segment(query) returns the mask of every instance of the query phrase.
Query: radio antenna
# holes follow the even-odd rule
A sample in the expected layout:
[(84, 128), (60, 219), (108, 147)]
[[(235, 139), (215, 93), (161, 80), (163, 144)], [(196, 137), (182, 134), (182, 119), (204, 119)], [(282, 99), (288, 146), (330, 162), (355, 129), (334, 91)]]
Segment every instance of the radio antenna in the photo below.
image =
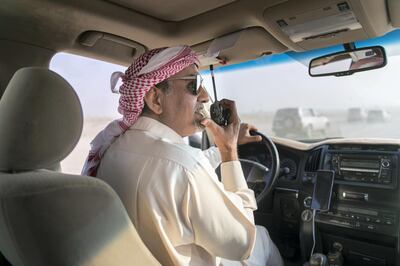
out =
[(211, 64), (209, 68), (210, 70), (212, 80), (214, 95), (214, 102), (218, 101), (217, 100), (217, 95), (215, 82), (214, 71), (213, 65)]

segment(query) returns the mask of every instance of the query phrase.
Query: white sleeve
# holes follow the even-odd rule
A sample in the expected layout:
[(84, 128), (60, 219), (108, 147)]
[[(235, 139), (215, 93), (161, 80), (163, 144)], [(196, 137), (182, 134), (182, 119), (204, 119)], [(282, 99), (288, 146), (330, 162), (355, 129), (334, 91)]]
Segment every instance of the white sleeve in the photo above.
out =
[(213, 146), (208, 149), (203, 151), (203, 153), (205, 156), (209, 161), (213, 168), (216, 169), (221, 163), (221, 159), (219, 151), (217, 147), (215, 146)]
[(255, 198), (254, 191), (248, 188), (247, 184), (244, 177), (241, 165), (239, 161), (232, 161), (228, 162), (221, 163), (221, 180), (224, 186), (226, 192), (233, 202), (237, 202), (238, 207), (243, 206), (245, 212), (249, 220), (254, 222), (254, 218), (253, 211), (257, 209), (256, 199)]
[(233, 260), (243, 260), (249, 257), (254, 245), (256, 233), (252, 211), (256, 208), (256, 203), (253, 191), (248, 189), (245, 181), (239, 181), (240, 178), (244, 179), (239, 162), (223, 163), (221, 167), (223, 178), (227, 180), (226, 185), (219, 182), (211, 175), (216, 173), (207, 173), (199, 170), (187, 172), (189, 182), (187, 191), (188, 197), (188, 213), (195, 239), (195, 243), (205, 249), (212, 255)]

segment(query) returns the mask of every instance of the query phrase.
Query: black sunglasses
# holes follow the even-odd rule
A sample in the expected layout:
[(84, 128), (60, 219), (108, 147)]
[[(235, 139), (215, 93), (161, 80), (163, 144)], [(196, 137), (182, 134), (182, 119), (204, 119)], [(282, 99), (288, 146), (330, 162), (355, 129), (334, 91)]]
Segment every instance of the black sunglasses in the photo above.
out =
[(194, 86), (190, 86), (186, 88), (192, 93), (192, 94), (196, 96), (200, 94), (200, 91), (203, 86), (203, 79), (201, 75), (199, 74), (198, 74), (194, 76), (190, 76), (173, 78), (167, 79), (170, 80), (194, 80), (195, 82)]

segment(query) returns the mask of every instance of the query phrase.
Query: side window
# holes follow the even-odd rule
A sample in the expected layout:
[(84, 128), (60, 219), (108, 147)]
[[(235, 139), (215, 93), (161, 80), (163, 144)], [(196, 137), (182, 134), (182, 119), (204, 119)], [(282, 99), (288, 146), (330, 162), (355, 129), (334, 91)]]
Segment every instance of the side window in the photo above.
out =
[(72, 86), (75, 90), (81, 102), (84, 116), (84, 125), (82, 135), (80, 141), (70, 155), (61, 162), (62, 171), (67, 173), (80, 174), (82, 167), (90, 148), (90, 143), (97, 133), (105, 127), (112, 119), (120, 118), (120, 114), (117, 111), (119, 95), (111, 93), (110, 84), (110, 75), (116, 71), (124, 71), (126, 67), (88, 58), (65, 53), (58, 53), (53, 58), (50, 64), (50, 69), (56, 72), (66, 79)]
[[(58, 53), (53, 58), (50, 64), (50, 69), (56, 72), (66, 79), (72, 86), (75, 90), (82, 104), (84, 119), (83, 131), (80, 139), (77, 145), (70, 155), (61, 162), (62, 171), (66, 173), (80, 174), (85, 160), (88, 154), (90, 147), (90, 143), (95, 136), (99, 132), (111, 121), (122, 116), (117, 112), (119, 95), (111, 92), (110, 83), (110, 77), (113, 72), (118, 71), (124, 72), (126, 67), (84, 57), (65, 53)], [(184, 138), (187, 143), (195, 147), (200, 147), (201, 143), (201, 133), (197, 133), (190, 138)], [(117, 83), (117, 88), (121, 85)]]
[(302, 115), (305, 117), (310, 117), (314, 116), (312, 110), (310, 109), (302, 109)]

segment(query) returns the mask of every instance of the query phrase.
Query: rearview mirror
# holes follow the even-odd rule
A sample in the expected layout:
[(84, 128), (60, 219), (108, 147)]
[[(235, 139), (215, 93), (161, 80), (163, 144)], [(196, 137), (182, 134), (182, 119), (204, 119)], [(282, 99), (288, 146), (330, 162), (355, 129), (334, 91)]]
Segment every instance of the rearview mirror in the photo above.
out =
[(387, 62), (386, 55), (384, 48), (380, 46), (375, 46), (371, 47), (367, 47), (356, 49), (349, 51), (344, 51), (327, 55), (313, 59), (311, 61), (309, 65), (309, 73), (311, 77), (328, 76), (332, 75), (337, 76), (351, 75), (356, 72), (364, 71), (369, 70), (380, 68), (385, 66)]

